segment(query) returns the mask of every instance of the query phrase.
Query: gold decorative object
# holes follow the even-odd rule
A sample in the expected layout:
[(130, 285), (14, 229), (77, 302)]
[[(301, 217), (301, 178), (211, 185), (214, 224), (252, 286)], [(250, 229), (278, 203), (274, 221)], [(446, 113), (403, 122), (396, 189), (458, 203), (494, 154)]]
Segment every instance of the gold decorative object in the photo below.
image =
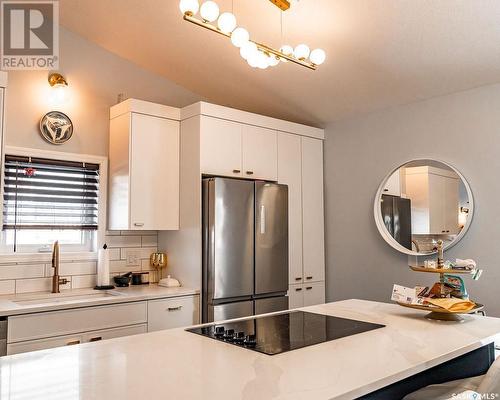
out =
[(285, 11), (289, 9), (290, 7), (290, 2), (287, 0), (270, 0), (271, 2), (283, 11)]
[(51, 87), (53, 87), (59, 85), (68, 86), (68, 84), (66, 80), (61, 74), (57, 73), (53, 73), (49, 75), (48, 80), (49, 83)]
[(158, 282), (161, 278), (161, 270), (167, 267), (167, 254), (160, 252), (155, 252), (150, 255), (150, 266), (151, 266), (156, 269), (156, 277), (153, 277), (152, 282)]

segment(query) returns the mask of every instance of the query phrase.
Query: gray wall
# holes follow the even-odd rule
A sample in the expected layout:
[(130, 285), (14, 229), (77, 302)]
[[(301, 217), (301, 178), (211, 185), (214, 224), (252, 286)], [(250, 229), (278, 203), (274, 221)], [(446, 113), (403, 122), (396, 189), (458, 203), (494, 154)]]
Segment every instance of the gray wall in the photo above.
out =
[(325, 148), (327, 279), (327, 297), (329, 301), (350, 298), (360, 298), (389, 302), (392, 284), (414, 285), (420, 283), (432, 283), (428, 276), (410, 271), (408, 267), (408, 257), (395, 251), (381, 238), (374, 223), (373, 212), (374, 195), (383, 177), (393, 168), (412, 158), (434, 158), (444, 160), (455, 166), (470, 183), (476, 204), (474, 219), (469, 231), (462, 241), (445, 254), (445, 258), (474, 258), (485, 272), (479, 282), (467, 278), (468, 288), (473, 299), (485, 304), (488, 315), (500, 316), (500, 85), (493, 85), (386, 110), (352, 120), (338, 122), (328, 126)]
[(7, 145), (95, 155), (108, 156), (109, 107), (116, 103), (118, 93), (123, 93), (127, 96), (179, 107), (186, 106), (202, 99), (199, 96), (170, 81), (145, 70), (130, 62), (113, 54), (73, 33), (61, 27), (60, 32), (60, 71), (66, 78), (69, 84), (69, 100), (64, 106), (56, 108), (67, 113), (74, 123), (75, 130), (72, 139), (63, 145), (55, 146), (44, 141), (39, 134), (38, 123), (43, 114), (55, 108), (48, 101), (50, 87), (47, 81), (48, 71), (8, 71), (8, 92), (7, 96), (5, 141)]

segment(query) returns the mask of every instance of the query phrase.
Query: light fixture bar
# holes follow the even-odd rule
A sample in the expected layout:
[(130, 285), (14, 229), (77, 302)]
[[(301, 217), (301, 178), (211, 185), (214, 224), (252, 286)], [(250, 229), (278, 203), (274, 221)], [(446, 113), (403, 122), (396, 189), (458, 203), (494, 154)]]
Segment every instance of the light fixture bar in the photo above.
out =
[(271, 2), (283, 11), (285, 11), (289, 9), (290, 7), (290, 1), (286, 0), (270, 0)]
[[(296, 64), (307, 68), (313, 70), (317, 69), (315, 64), (287, 55), (278, 50), (258, 42), (252, 41), (260, 50), (284, 59)], [(221, 31), (216, 27), (200, 19), (194, 17), (189, 13), (185, 13), (183, 17), (184, 20), (224, 36), (230, 39), (231, 35), (227, 34)]]

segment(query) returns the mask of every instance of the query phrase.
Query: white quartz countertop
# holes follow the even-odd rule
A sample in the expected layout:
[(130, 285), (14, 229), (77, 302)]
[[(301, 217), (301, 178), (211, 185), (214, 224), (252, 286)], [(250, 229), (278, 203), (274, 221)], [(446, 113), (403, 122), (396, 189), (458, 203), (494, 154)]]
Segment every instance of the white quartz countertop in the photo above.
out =
[(64, 290), (60, 294), (42, 293), (31, 293), (16, 295), (0, 296), (0, 316), (6, 316), (58, 310), (85, 307), (120, 303), (163, 298), (175, 297), (199, 294), (199, 290), (184, 287), (168, 288), (159, 286), (155, 284), (148, 285), (140, 285), (103, 291), (88, 289)]
[(95, 400), (122, 399), (243, 399), (247, 400), (286, 399), (352, 399), (378, 389), (493, 342), (500, 331), (500, 319), (470, 315), (464, 323), (429, 321), (423, 318), (424, 312), (403, 308), (396, 305), (356, 300), (348, 300), (305, 308), (307, 311), (385, 324), (383, 328), (272, 356), (262, 354), (177, 329), (150, 333), (75, 346), (46, 350), (0, 358), (0, 398), (12, 400), (49, 399), (91, 399)]

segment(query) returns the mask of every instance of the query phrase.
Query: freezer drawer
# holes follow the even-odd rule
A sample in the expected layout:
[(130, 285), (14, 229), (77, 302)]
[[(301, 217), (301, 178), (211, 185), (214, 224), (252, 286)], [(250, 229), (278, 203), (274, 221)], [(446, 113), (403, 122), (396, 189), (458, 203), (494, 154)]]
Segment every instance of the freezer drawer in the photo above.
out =
[(284, 292), (288, 291), (288, 186), (263, 182), (255, 182), (255, 295)]
[(219, 321), (250, 316), (254, 315), (253, 314), (253, 301), (244, 301), (232, 303), (221, 304), (213, 306), (208, 305), (208, 320), (203, 322)]
[(276, 297), (259, 299), (255, 300), (255, 315), (281, 311), (288, 310), (288, 296), (279, 296), (281, 297)]
[(245, 296), (253, 295), (254, 277), (253, 273), (254, 259), (254, 182), (219, 178), (203, 180), (204, 210), (204, 285), (206, 298), (212, 300), (234, 298)]

